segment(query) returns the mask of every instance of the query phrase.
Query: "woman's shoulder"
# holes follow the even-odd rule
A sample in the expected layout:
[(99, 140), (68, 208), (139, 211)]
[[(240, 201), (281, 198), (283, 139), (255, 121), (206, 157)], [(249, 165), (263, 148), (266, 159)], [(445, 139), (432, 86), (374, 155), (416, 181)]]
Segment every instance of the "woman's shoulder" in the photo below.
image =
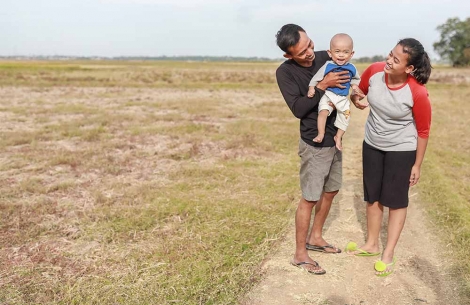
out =
[(414, 77), (410, 75), (408, 81), (408, 86), (409, 86), (414, 98), (427, 98), (429, 95), (428, 91), (425, 85), (422, 84), (417, 81)]
[(375, 62), (369, 66), (369, 70), (370, 69), (372, 74), (374, 74), (378, 72), (383, 72), (386, 64), (385, 62)]

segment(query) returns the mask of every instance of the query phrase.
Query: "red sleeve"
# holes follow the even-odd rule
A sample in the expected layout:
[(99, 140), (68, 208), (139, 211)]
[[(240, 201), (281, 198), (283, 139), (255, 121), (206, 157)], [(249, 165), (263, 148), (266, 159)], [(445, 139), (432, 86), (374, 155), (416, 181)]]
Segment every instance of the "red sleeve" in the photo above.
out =
[(431, 115), (432, 117), (431, 105), (428, 92), (425, 86), (418, 83), (413, 79), (409, 84), (412, 92), (413, 99), (413, 103), (412, 111), (415, 122), (419, 138), (428, 138), (431, 124)]
[(369, 81), (372, 75), (373, 75), (384, 70), (385, 62), (376, 62), (368, 67), (362, 74), (361, 76), (361, 80), (359, 86), (360, 90), (366, 95), (368, 94), (369, 86)]

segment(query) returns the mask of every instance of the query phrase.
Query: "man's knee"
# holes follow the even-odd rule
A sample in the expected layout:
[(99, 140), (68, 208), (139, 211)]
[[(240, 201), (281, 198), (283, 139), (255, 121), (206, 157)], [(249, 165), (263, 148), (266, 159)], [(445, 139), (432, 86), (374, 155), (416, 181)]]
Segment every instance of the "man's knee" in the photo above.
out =
[(305, 198), (301, 197), (299, 204), (308, 205), (314, 206), (317, 202), (317, 201), (306, 200)]
[(337, 191), (328, 192), (324, 192), (323, 195), (325, 198), (332, 199), (338, 194), (339, 190), (335, 190)]

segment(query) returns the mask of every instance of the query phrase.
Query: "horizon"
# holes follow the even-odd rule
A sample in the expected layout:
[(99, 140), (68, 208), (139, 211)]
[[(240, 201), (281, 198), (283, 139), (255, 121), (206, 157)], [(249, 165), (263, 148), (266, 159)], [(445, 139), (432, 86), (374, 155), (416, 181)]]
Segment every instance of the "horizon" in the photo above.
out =
[[(353, 38), (357, 57), (385, 56), (398, 40), (405, 37), (413, 37), (419, 40), (432, 58), (439, 58), (431, 45), (440, 39), (436, 28), (451, 18), (466, 19), (470, 13), (470, 2), (448, 1), (398, 0), (391, 4), (382, 0), (341, 0), (329, 3), (314, 1), (308, 3), (292, 0), (287, 4), (284, 0), (262, 1), (255, 3), (246, 0), (196, 0), (192, 1), (178, 0), (64, 0), (45, 0), (31, 3), (26, 0), (6, 0), (2, 22), (4, 31), (0, 31), (0, 56), (59, 56), (82, 57), (146, 57), (171, 56), (257, 57), (275, 59), (282, 57), (282, 52), (275, 43), (275, 34), (285, 23), (296, 23), (303, 27), (314, 42), (316, 51), (328, 48), (330, 37), (339, 32), (346, 32)], [(344, 12), (345, 17), (330, 16), (329, 12), (337, 10), (339, 5)]]

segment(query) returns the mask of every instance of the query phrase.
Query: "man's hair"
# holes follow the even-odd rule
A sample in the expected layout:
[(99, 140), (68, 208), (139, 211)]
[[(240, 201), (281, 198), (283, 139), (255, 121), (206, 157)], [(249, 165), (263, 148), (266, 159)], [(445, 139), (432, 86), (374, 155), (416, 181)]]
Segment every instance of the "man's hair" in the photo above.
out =
[(305, 32), (305, 30), (301, 27), (297, 25), (293, 24), (286, 24), (277, 32), (276, 37), (277, 44), (280, 49), (286, 53), (289, 54), (289, 53), (288, 49), (293, 46), (294, 46), (299, 42), (300, 38), (299, 30), (301, 32)]

